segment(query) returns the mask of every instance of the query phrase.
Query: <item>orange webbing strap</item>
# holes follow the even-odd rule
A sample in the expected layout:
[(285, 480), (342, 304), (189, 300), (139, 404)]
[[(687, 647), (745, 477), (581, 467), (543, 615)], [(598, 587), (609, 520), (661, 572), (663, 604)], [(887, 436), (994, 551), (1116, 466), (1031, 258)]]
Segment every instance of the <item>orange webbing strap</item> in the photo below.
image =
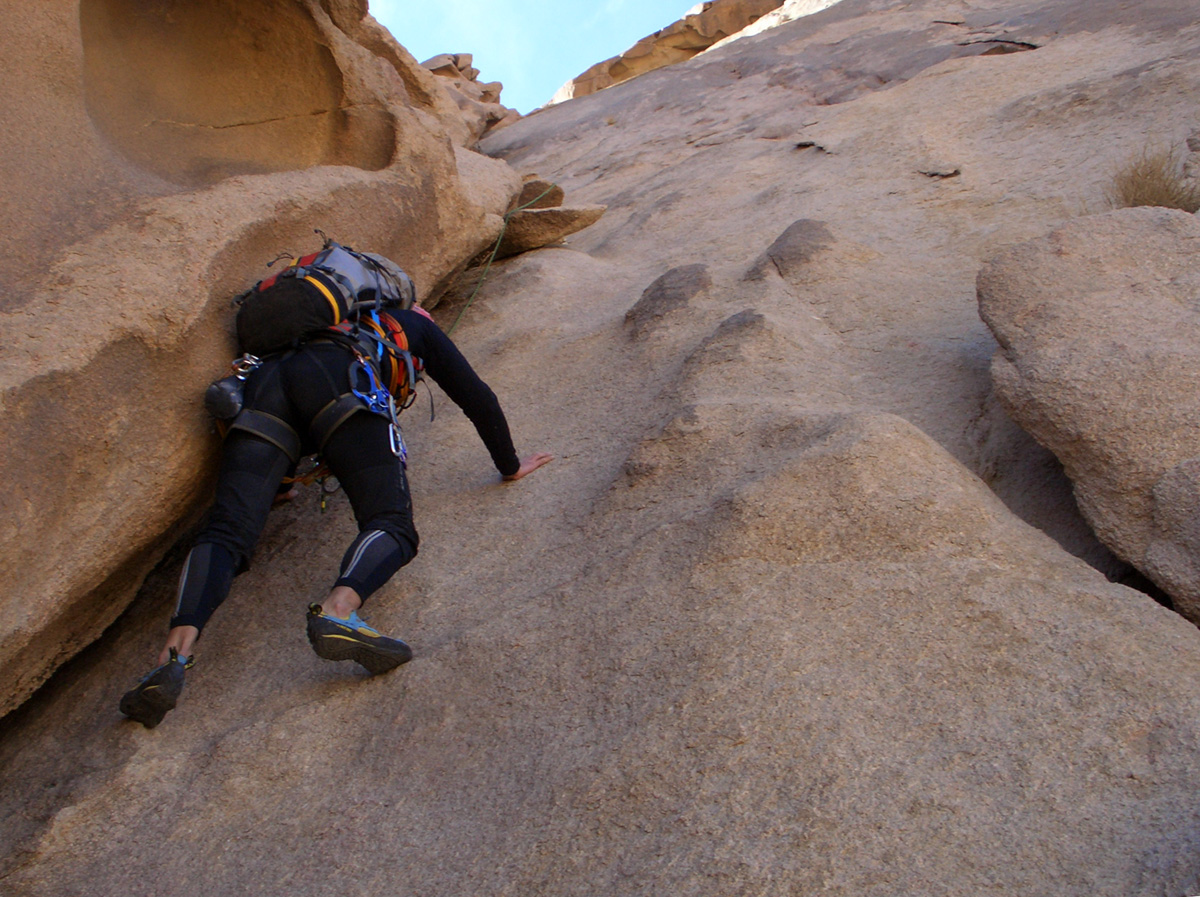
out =
[[(389, 390), (395, 397), (400, 407), (406, 407), (407, 398), (415, 388), (415, 370), (406, 333), (392, 315), (381, 314), (382, 323), (388, 332), (384, 336), (390, 336), (389, 350), (393, 354), (392, 375)], [(400, 383), (402, 371), (404, 375), (404, 382)], [(399, 388), (401, 394), (396, 394)]]
[(319, 480), (323, 480), (332, 474), (328, 464), (322, 461), (308, 473), (298, 476), (288, 477), (284, 477), (281, 482), (285, 484), (298, 484), (307, 486)]
[[(365, 319), (360, 325), (369, 327), (375, 341), (387, 350), (392, 359), (390, 374), (385, 385), (401, 407), (405, 406), (405, 401), (415, 386), (415, 372), (406, 334), (401, 326), (390, 314), (379, 314), (379, 320)], [(402, 382), (401, 372), (405, 375)]]

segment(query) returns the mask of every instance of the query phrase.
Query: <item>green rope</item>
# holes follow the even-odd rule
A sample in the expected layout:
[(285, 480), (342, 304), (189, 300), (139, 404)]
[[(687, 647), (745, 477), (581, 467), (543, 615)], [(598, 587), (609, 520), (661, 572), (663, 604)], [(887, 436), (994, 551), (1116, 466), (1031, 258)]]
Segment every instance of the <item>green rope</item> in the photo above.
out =
[(467, 311), (471, 306), (483, 286), (491, 266), (497, 255), (511, 216), (530, 207), (535, 204), (551, 192), (558, 184), (551, 184), (546, 190), (532, 200), (506, 213), (503, 217), (502, 228), (475, 288), (453, 323), (447, 331), (447, 335), (451, 335)]

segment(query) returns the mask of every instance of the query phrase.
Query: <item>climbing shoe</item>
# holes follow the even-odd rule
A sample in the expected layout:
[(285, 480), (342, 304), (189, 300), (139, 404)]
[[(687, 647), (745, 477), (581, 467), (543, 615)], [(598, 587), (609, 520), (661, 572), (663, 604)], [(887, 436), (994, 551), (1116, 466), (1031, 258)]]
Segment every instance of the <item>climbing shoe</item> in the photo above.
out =
[(313, 604), (308, 608), (307, 625), (308, 638), (316, 654), (323, 659), (338, 661), (353, 660), (373, 674), (386, 672), (411, 660), (413, 653), (410, 647), (401, 640), (386, 637), (360, 619), (356, 613), (352, 612), (349, 619), (345, 620), (325, 614), (321, 605)]
[(147, 728), (153, 728), (160, 723), (167, 712), (174, 708), (183, 688), (186, 670), (191, 668), (194, 662), (191, 657), (180, 657), (176, 649), (171, 647), (169, 660), (146, 674), (138, 684), (121, 698), (119, 705), (120, 712), (131, 719), (141, 723)]

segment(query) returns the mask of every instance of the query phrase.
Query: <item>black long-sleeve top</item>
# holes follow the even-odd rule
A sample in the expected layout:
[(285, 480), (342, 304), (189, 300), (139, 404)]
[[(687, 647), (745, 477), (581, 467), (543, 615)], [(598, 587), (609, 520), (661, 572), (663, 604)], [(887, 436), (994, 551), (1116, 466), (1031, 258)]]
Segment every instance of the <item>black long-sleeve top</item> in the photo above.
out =
[(464, 412), (473, 424), (489, 452), (498, 471), (505, 477), (516, 473), (520, 465), (506, 418), (495, 394), (478, 375), (452, 341), (432, 320), (416, 311), (388, 311), (403, 328), (411, 353), (422, 361), (426, 372), (438, 385)]

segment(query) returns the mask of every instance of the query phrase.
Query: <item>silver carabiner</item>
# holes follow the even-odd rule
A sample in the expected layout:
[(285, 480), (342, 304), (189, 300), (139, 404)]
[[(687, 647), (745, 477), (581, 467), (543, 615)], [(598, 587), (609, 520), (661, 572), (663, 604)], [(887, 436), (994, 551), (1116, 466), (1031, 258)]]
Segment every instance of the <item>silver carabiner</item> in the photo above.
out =
[(399, 427), (394, 421), (389, 426), (389, 442), (390, 448), (394, 455), (401, 461), (402, 465), (407, 466), (407, 452), (403, 437)]
[(262, 362), (260, 358), (251, 354), (247, 353), (232, 362), (233, 373), (238, 379), (245, 380), (248, 375), (261, 366)]

